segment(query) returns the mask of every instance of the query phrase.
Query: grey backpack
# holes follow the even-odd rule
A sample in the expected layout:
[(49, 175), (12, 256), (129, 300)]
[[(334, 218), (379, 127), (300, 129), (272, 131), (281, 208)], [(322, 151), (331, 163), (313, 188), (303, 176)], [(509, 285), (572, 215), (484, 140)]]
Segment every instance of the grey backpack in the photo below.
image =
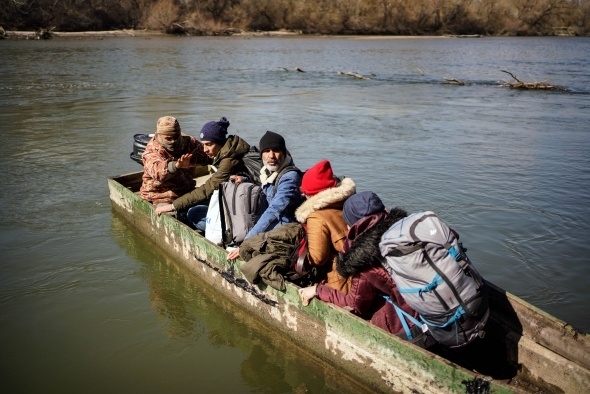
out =
[(398, 289), (408, 304), (420, 314), (420, 319), (436, 341), (451, 348), (463, 346), (484, 335), (483, 330), (488, 319), (489, 313), (485, 283), (468, 258), (456, 232), (451, 229), (432, 212), (428, 211), (413, 214), (395, 223), (383, 234), (379, 246), (384, 259), (383, 266), (398, 285)]
[(222, 182), (219, 186), (219, 202), (221, 218), (222, 238), (223, 245), (239, 245), (266, 209), (268, 205), (266, 197), (261, 186), (247, 182), (243, 182), (238, 184), (231, 182)]

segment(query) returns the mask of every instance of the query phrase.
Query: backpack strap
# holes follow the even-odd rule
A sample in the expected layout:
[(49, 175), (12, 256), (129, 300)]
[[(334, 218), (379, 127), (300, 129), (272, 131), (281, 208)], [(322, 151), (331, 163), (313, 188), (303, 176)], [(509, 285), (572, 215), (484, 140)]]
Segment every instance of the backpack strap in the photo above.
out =
[[(222, 246), (224, 247), (231, 242), (233, 235), (230, 233), (232, 228), (231, 217), (231, 213), (228, 217), (229, 222), (229, 229), (227, 228), (226, 223), (225, 211), (229, 212), (229, 207), (227, 201), (227, 199), (224, 194), (223, 182), (219, 184), (219, 200), (220, 218), (222, 234)], [(235, 198), (235, 191), (237, 188), (234, 191), (234, 200)]]
[(218, 187), (218, 194), (220, 215), (221, 231), (222, 232), (221, 241), (224, 246), (225, 242), (225, 237), (226, 227), (225, 216), (225, 212), (223, 204), (224, 204), (225, 200), (223, 197), (223, 185), (221, 182)]
[(305, 269), (305, 262), (308, 254), (307, 231), (305, 224), (302, 225), (303, 229), (304, 229), (303, 234), (293, 252), (291, 259), (291, 263), (294, 273), (288, 277), (291, 280), (295, 280), (303, 277), (308, 274)]
[(468, 271), (469, 267), (468, 263), (464, 257), (463, 253), (448, 242), (446, 242), (443, 246), (447, 251), (452, 258), (458, 263), (463, 271)]
[(418, 327), (422, 327), (422, 331), (424, 332), (428, 331), (428, 327), (424, 324), (423, 324), (411, 315), (402, 309), (394, 303), (389, 296), (382, 293), (381, 296), (388, 302), (393, 306), (404, 329), (406, 336), (408, 340), (412, 340), (413, 338), (411, 331), (408, 324), (406, 320), (408, 320)]
[(391, 249), (387, 252), (386, 256), (390, 256), (399, 257), (407, 255), (412, 253), (423, 248), (426, 244), (425, 242), (419, 242), (412, 245), (401, 245)]
[(442, 324), (436, 324), (428, 321), (422, 316), (420, 316), (421, 319), (426, 325), (434, 327), (443, 329), (453, 324), (455, 328), (454, 332), (456, 340), (456, 344), (459, 345), (460, 340), (459, 335), (459, 324), (456, 323), (466, 312), (460, 304), (459, 306), (453, 315), (449, 319), (446, 323)]
[(459, 319), (460, 319), (463, 314), (465, 314), (465, 311), (461, 305), (460, 305), (452, 316), (443, 324), (437, 324), (427, 321), (424, 317), (420, 316), (423, 322), (431, 326), (440, 328), (444, 328), (454, 323)]
[(296, 273), (302, 276), (305, 274), (304, 269), (304, 265), (308, 252), (308, 246), (306, 238), (303, 238), (304, 240), (301, 245), (301, 247), (298, 251), (298, 257), (295, 263), (295, 269)]
[(449, 288), (461, 306), (457, 309), (462, 309), (463, 311), (468, 313), (473, 316), (475, 315), (467, 306), (465, 302), (453, 284), (440, 269), (432, 260), (425, 250), (423, 252), (425, 259), (431, 267), (447, 284)]
[(280, 180), (284, 174), (290, 171), (296, 171), (300, 174), (301, 174), (301, 170), (295, 166), (287, 166), (280, 170), (280, 171), (275, 179), (274, 183), (273, 184), (273, 194), (275, 189), (277, 185), (278, 186)]
[(444, 280), (437, 274), (430, 283), (429, 283), (422, 287), (418, 288), (399, 288), (398, 286), (398, 291), (401, 293), (417, 293), (420, 295), (424, 292), (429, 292), (434, 290), (439, 284), (444, 283)]
[[(252, 214), (254, 212), (251, 199), (252, 191), (256, 185), (254, 184), (250, 184), (252, 185), (249, 185), (246, 193), (247, 197), (247, 212), (248, 214)], [(236, 205), (234, 200), (234, 210), (236, 209), (235, 205)], [(236, 187), (236, 192), (238, 188), (239, 187)]]

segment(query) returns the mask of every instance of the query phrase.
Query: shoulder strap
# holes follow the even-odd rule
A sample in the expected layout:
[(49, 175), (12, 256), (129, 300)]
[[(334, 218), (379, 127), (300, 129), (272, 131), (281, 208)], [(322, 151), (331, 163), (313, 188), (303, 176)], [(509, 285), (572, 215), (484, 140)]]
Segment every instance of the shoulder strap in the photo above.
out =
[(430, 266), (437, 274), (447, 285), (459, 303), (460, 305), (460, 309), (468, 313), (473, 316), (475, 316), (475, 314), (471, 309), (467, 307), (466, 303), (460, 295), (459, 292), (452, 282), (440, 269), (432, 260), (426, 251), (427, 250), (423, 250), (424, 257), (427, 262)]
[(279, 172), (273, 184), (273, 191), (277, 187), (280, 180), (284, 174), (290, 171), (296, 171), (300, 173), (302, 171), (295, 166), (286, 166)]
[[(224, 195), (224, 188), (223, 186), (224, 182), (219, 184), (219, 199), (220, 219), (221, 225), (222, 237), (221, 241), (224, 247), (228, 242), (231, 242), (231, 234), (227, 234), (228, 228), (227, 230), (226, 224), (225, 211), (227, 210), (229, 214), (229, 207), (226, 199)], [(231, 214), (230, 213), (229, 218), (231, 222)], [(231, 223), (230, 224), (230, 231), (231, 229)]]
[(422, 323), (406, 312), (393, 302), (389, 296), (382, 293), (381, 294), (382, 297), (393, 306), (404, 329), (406, 336), (408, 340), (412, 340), (413, 338), (411, 331), (406, 319), (413, 323), (415, 325), (422, 328), (422, 331), (425, 332), (429, 329), (424, 325)]

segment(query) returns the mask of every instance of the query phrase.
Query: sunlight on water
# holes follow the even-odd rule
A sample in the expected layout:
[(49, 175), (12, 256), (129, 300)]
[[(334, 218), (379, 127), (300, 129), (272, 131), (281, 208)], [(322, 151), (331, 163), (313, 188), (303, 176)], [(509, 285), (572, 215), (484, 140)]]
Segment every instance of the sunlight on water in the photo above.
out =
[[(374, 190), (389, 207), (399, 205), (410, 211), (433, 210), (459, 232), (472, 260), (487, 279), (579, 328), (588, 331), (590, 256), (590, 129), (590, 40), (579, 38), (524, 38), (355, 40), (342, 38), (234, 39), (165, 37), (156, 39), (5, 41), (0, 47), (0, 115), (2, 142), (0, 149), (2, 196), (0, 287), (1, 332), (6, 343), (0, 365), (12, 375), (9, 385), (27, 391), (54, 391), (80, 390), (98, 379), (101, 391), (184, 391), (197, 387), (204, 392), (348, 392), (352, 390), (331, 367), (321, 367), (241, 314), (193, 280), (111, 212), (106, 177), (140, 170), (140, 166), (129, 159), (133, 133), (152, 133), (160, 115), (177, 116), (184, 131), (195, 136), (205, 122), (227, 116), (231, 130), (255, 145), (266, 129), (283, 134), (297, 165), (304, 170), (323, 158), (331, 160), (335, 173), (352, 177), (360, 190)], [(530, 81), (548, 80), (570, 92), (515, 91), (498, 85), (509, 77), (502, 68)], [(444, 84), (444, 78), (459, 78), (465, 86)], [(359, 79), (338, 72), (356, 72), (370, 79)]]

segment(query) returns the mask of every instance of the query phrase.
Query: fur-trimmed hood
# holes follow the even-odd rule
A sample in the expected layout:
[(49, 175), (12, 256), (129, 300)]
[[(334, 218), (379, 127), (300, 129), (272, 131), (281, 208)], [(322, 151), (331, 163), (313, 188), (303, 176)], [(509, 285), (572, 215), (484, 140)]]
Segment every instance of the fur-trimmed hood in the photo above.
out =
[(305, 223), (309, 215), (315, 211), (322, 209), (337, 203), (343, 203), (347, 198), (356, 193), (356, 183), (350, 178), (343, 178), (337, 186), (335, 187), (324, 190), (305, 200), (299, 208), (295, 211), (296, 219), (301, 223)]
[[(345, 253), (338, 256), (337, 265), (337, 272), (345, 278), (367, 269), (373, 266), (380, 266), (383, 259), (380, 252), (379, 245), (382, 235), (394, 224), (398, 221), (407, 216), (407, 212), (398, 208), (394, 208), (389, 213), (359, 235), (353, 240), (349, 250)], [(370, 216), (356, 223), (353, 227), (361, 225), (363, 220), (370, 220)]]

